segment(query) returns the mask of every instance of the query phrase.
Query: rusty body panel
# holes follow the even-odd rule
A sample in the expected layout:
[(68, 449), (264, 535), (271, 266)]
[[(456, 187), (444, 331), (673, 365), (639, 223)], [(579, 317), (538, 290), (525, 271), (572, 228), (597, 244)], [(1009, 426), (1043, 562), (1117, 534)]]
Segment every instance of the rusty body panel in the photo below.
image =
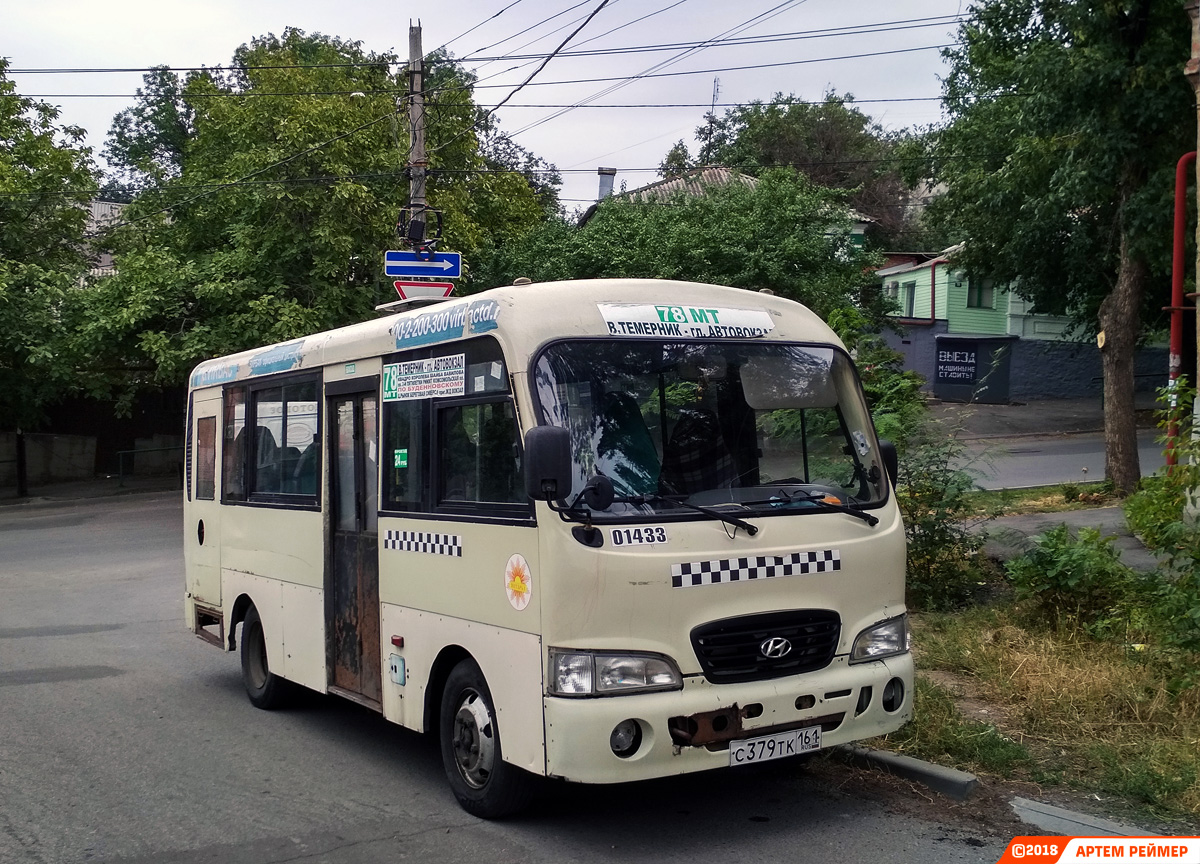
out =
[(769, 735), (819, 725), (823, 731), (831, 731), (839, 726), (844, 718), (844, 713), (832, 714), (748, 730), (744, 728), (743, 720), (761, 715), (762, 705), (753, 704), (742, 707), (735, 704), (729, 707), (685, 716), (676, 716), (668, 719), (668, 727), (672, 742), (678, 746), (706, 746), (709, 750), (725, 749), (730, 741), (741, 739), (751, 735)]
[(333, 616), (330, 634), (333, 650), (331, 685), (362, 695), (375, 703), (381, 699), (381, 671), (377, 536), (351, 532), (334, 532), (331, 595)]
[[(223, 612), (219, 609), (215, 609), (196, 603), (193, 632), (203, 640), (221, 649), (224, 645), (225, 633)], [(216, 632), (204, 628), (215, 625), (217, 628)]]
[(376, 469), (367, 454), (377, 449), (377, 430), (374, 393), (361, 393), (330, 397), (328, 415), (336, 420), (328, 424), (333, 512), (326, 573), (327, 658), (329, 667), (329, 684), (343, 693), (359, 696), (361, 701), (380, 711), (382, 696), (382, 664), (380, 638), (379, 554), (377, 524), (370, 511), (373, 505), (366, 491), (374, 485), (366, 478)]

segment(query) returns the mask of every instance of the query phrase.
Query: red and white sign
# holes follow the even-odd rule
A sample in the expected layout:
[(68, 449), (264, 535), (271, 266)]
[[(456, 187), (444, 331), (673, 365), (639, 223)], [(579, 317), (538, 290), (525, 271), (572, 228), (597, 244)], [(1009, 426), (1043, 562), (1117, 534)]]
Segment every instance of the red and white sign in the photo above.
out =
[(393, 283), (401, 299), (405, 300), (424, 299), (433, 299), (449, 297), (454, 289), (454, 283), (441, 281), (406, 281), (400, 280)]

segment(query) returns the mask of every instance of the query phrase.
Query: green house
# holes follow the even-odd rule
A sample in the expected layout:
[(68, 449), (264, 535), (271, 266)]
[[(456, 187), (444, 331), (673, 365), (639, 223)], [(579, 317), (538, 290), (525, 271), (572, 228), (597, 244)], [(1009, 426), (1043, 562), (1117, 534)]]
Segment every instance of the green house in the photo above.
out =
[[(992, 280), (972, 277), (951, 262), (957, 246), (938, 253), (885, 253), (886, 265), (874, 273), (884, 294), (894, 301), (901, 334), (887, 334), (888, 343), (905, 356), (905, 366), (922, 374), (937, 397), (953, 401), (1010, 402), (1044, 398), (1074, 398), (1100, 395), (1102, 370), (1099, 352), (1094, 341), (1079, 339), (1069, 318), (1032, 312), (1031, 304)], [(1165, 348), (1154, 346), (1140, 350), (1137, 359), (1138, 386), (1150, 390), (1166, 382), (1167, 366)]]

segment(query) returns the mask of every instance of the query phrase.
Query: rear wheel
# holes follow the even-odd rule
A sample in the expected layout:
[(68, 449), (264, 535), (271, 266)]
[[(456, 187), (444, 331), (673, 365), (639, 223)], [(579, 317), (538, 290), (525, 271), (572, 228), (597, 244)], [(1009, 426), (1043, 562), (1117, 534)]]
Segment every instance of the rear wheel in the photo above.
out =
[(513, 814), (526, 807), (533, 795), (535, 779), (531, 774), (503, 761), (501, 740), (492, 699), (482, 673), (475, 661), (468, 659), (460, 662), (451, 672), (443, 691), (439, 723), (439, 734), (444, 767), (452, 790), (463, 809), (480, 818), (491, 819)]
[(252, 605), (247, 612), (242, 625), (241, 652), (241, 662), (244, 685), (251, 703), (260, 709), (273, 710), (284, 706), (290, 693), (290, 683), (271, 672), (262, 624), (256, 608)]

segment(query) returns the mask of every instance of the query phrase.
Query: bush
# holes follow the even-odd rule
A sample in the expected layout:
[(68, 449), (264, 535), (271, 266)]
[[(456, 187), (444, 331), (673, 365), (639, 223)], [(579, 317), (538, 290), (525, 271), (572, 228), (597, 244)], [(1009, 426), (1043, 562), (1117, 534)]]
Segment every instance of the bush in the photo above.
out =
[(1142, 481), (1139, 490), (1126, 500), (1124, 507), (1128, 524), (1150, 549), (1161, 557), (1164, 563), (1151, 611), (1155, 634), (1174, 655), (1178, 672), (1176, 686), (1187, 687), (1200, 683), (1200, 672), (1195, 661), (1200, 652), (1200, 526), (1190, 508), (1195, 508), (1200, 490), (1200, 442), (1194, 422), (1192, 409), (1196, 392), (1182, 384), (1173, 393), (1167, 389), (1160, 390), (1160, 401), (1171, 406), (1173, 394), (1175, 405), (1159, 413), (1159, 426), (1165, 431), (1173, 422), (1178, 428), (1175, 450), (1177, 465)]
[(1103, 537), (1097, 529), (1081, 527), (1077, 539), (1072, 536), (1064, 523), (1035, 539), (1035, 550), (1006, 564), (1006, 570), (1015, 590), (1017, 600), (1024, 603), (1031, 618), (1058, 626), (1079, 625), (1098, 636), (1118, 622), (1127, 623), (1136, 598), (1145, 594), (1144, 580), (1134, 571), (1122, 564), (1118, 552), (1112, 547), (1113, 537)]
[(903, 370), (903, 355), (889, 347), (878, 331), (878, 324), (857, 308), (836, 309), (827, 320), (855, 358), (878, 437), (892, 441), (902, 450), (913, 431), (921, 426), (926, 415), (925, 398), (921, 390), (924, 380), (918, 373)]
[[(1125, 501), (1124, 510), (1129, 527), (1153, 550), (1166, 552), (1182, 539), (1176, 526), (1183, 522), (1187, 504), (1200, 488), (1200, 443), (1194, 436), (1192, 413), (1195, 391), (1185, 386), (1183, 378), (1174, 392), (1175, 404), (1158, 413), (1158, 425), (1163, 431), (1160, 441), (1167, 443), (1167, 431), (1173, 423), (1177, 426), (1175, 453), (1177, 462), (1173, 469), (1162, 468), (1155, 476), (1143, 478), (1137, 491)], [(1167, 387), (1159, 390), (1159, 402), (1171, 406), (1172, 393)]]
[(974, 487), (973, 477), (966, 471), (952, 466), (963, 463), (965, 448), (952, 431), (937, 423), (927, 422), (913, 435), (901, 455), (897, 499), (904, 518), (908, 544), (907, 601), (910, 608), (936, 611), (954, 608), (963, 604), (983, 577), (979, 552), (985, 539), (972, 528), (991, 517), (977, 513), (967, 495)]

